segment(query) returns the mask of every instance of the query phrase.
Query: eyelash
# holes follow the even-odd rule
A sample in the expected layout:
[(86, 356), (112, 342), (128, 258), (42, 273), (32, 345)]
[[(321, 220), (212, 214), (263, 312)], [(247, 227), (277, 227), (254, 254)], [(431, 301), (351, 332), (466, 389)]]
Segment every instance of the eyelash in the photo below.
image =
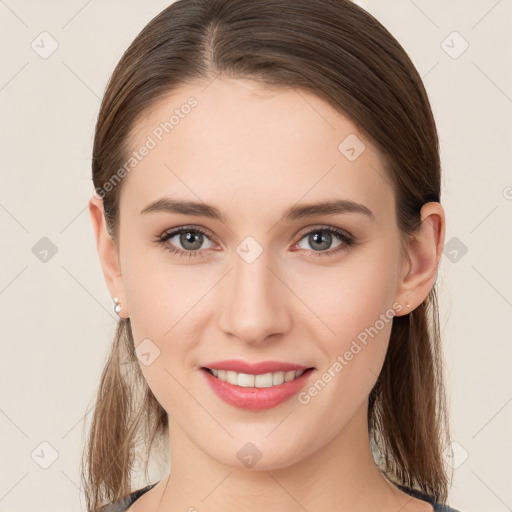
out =
[[(205, 250), (195, 251), (186, 251), (175, 247), (174, 245), (167, 243), (167, 241), (176, 235), (185, 232), (197, 232), (202, 234), (210, 240), (210, 236), (203, 229), (196, 227), (190, 227), (184, 226), (164, 233), (158, 237), (157, 242), (166, 250), (181, 257), (204, 257)], [(318, 257), (330, 256), (334, 254), (347, 249), (357, 244), (355, 238), (340, 229), (333, 227), (322, 227), (312, 229), (302, 234), (297, 243), (311, 233), (320, 232), (328, 232), (334, 234), (340, 239), (342, 243), (334, 249), (323, 251), (311, 251), (314, 257)]]

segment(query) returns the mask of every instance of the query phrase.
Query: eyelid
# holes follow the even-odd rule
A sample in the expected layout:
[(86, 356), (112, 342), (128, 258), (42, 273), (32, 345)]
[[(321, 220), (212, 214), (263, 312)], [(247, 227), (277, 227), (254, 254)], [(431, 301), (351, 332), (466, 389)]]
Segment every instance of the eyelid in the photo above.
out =
[(158, 238), (159, 239), (164, 238), (168, 236), (173, 236), (187, 230), (200, 232), (211, 240), (215, 240), (215, 237), (208, 231), (204, 228), (198, 226), (190, 225), (183, 225), (165, 230)]
[(318, 230), (318, 231), (323, 230), (327, 231), (338, 232), (349, 238), (353, 239), (354, 237), (347, 231), (341, 228), (335, 226), (329, 225), (315, 224), (302, 229), (295, 235), (300, 237), (298, 241), (299, 241), (306, 235), (313, 231)]

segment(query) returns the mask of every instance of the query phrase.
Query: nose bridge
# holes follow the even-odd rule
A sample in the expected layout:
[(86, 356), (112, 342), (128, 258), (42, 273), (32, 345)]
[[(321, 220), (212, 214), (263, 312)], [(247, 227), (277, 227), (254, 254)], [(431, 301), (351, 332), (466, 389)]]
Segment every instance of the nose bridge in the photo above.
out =
[(288, 327), (288, 314), (285, 297), (283, 295), (283, 285), (274, 273), (269, 250), (263, 250), (254, 258), (246, 256), (255, 248), (244, 251), (247, 247), (242, 243), (237, 250), (238, 254), (234, 254), (234, 267), (228, 280), (226, 298), (222, 315), (221, 327), (225, 331), (248, 343), (255, 343), (263, 340), (272, 334), (283, 333)]

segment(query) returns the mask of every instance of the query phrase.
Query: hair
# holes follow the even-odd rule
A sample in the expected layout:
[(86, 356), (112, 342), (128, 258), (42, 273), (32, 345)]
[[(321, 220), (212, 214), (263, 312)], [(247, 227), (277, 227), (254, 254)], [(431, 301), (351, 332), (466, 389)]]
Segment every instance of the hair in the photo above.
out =
[[(349, 118), (378, 149), (387, 175), (394, 189), (397, 222), (404, 251), (406, 238), (414, 235), (421, 225), (420, 209), (427, 202), (440, 202), (441, 177), (438, 134), (423, 81), (403, 48), (379, 21), (359, 6), (347, 0), (177, 0), (148, 23), (122, 56), (108, 83), (98, 116), (93, 147), (92, 176), (95, 189), (102, 191), (105, 220), (110, 236), (118, 245), (119, 203), (123, 180), (104, 194), (103, 188), (128, 159), (131, 131), (139, 118), (162, 99), (186, 84), (212, 81), (217, 77), (253, 79), (267, 87), (291, 87), (311, 92)], [(378, 453), (379, 467), (391, 481), (427, 493), (441, 503), (447, 503), (448, 477), (442, 454), (449, 441), (449, 433), (436, 286), (435, 282), (424, 302), (408, 314), (394, 318), (384, 366), (368, 398), (368, 425), (372, 449)], [(144, 380), (135, 352), (130, 319), (119, 319), (110, 354), (102, 373), (88, 439), (82, 458), (82, 475), (89, 512), (102, 503), (116, 501), (130, 493), (136, 448), (142, 446), (146, 472), (154, 440), (168, 437), (168, 416)]]

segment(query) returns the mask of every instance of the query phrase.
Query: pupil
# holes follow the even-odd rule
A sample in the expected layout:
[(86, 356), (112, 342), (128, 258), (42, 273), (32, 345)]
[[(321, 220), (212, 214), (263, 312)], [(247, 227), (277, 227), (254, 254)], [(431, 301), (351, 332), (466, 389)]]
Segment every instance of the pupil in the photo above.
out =
[[(202, 234), (200, 233), (195, 234), (191, 231), (187, 231), (187, 232), (182, 233), (180, 242), (185, 248), (190, 249), (196, 249), (200, 248), (201, 244), (201, 240)], [(185, 245), (191, 242), (192, 246), (192, 247)]]
[[(316, 232), (315, 234), (311, 235), (311, 240), (315, 243), (311, 243), (314, 248), (314, 244), (319, 243), (320, 243), (321, 246), (323, 241), (323, 246), (319, 248), (322, 249), (328, 249), (330, 245), (332, 237), (331, 233), (325, 232)], [(319, 236), (318, 233), (323, 233), (323, 234)]]

